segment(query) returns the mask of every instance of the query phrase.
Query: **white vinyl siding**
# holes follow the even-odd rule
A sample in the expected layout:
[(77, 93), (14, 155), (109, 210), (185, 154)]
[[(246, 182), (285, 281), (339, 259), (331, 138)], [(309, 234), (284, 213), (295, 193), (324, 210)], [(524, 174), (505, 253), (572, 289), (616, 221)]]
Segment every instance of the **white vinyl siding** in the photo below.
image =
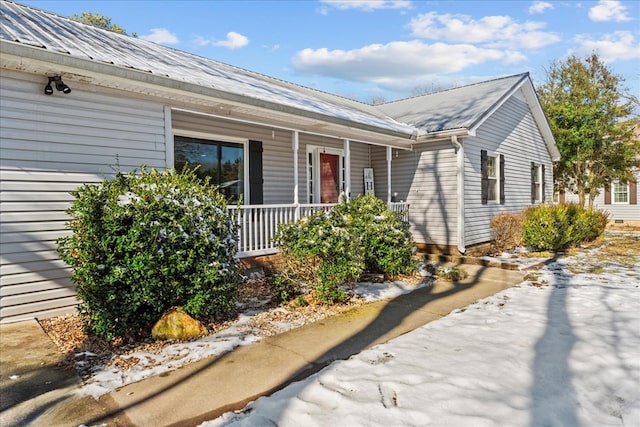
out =
[[(263, 186), (264, 204), (293, 203), (293, 189), (294, 185), (293, 164), (292, 131), (279, 129), (233, 121), (225, 121), (214, 117), (180, 111), (172, 111), (172, 123), (174, 132), (179, 134), (180, 130), (215, 135), (219, 138), (225, 136), (263, 141)], [(302, 204), (308, 200), (307, 189), (307, 146), (325, 147), (337, 150), (344, 150), (344, 140), (303, 133), (299, 133), (298, 171), (299, 199)], [(351, 197), (364, 192), (364, 186), (362, 176), (362, 169), (369, 166), (369, 144), (351, 142)]]
[[(545, 199), (550, 201), (552, 188), (552, 161), (529, 108), (521, 93), (517, 92), (509, 99), (488, 119), (476, 130), (476, 135), (464, 138), (465, 166), (465, 237), (467, 246), (490, 241), (492, 237), (489, 222), (494, 215), (502, 211), (518, 212), (531, 204), (531, 162), (545, 165)], [(481, 150), (497, 153), (505, 156), (505, 200), (504, 204), (493, 203), (485, 205), (481, 204), (481, 179), (480, 160)]]
[[(283, 130), (275, 129), (234, 121), (227, 121), (209, 116), (178, 111), (172, 111), (172, 124), (174, 133), (178, 134), (182, 131), (197, 132), (203, 137), (214, 134), (216, 139), (223, 139), (227, 137), (261, 141), (263, 145), (263, 190), (264, 204), (292, 203), (294, 182), (293, 175), (293, 165), (292, 132)], [(304, 169), (304, 158), (300, 158), (300, 169)]]
[[(409, 217), (414, 241), (418, 243), (453, 246), (457, 243), (456, 222), (457, 208), (456, 189), (457, 181), (456, 156), (453, 146), (448, 142), (418, 144), (413, 151), (392, 150), (392, 194), (397, 192), (397, 200), (407, 201), (410, 205), (410, 213)], [(374, 169), (376, 195), (386, 201), (387, 192), (386, 151), (385, 147), (372, 147), (372, 161)]]
[[(597, 209), (602, 209), (610, 213), (609, 221), (619, 220), (626, 221), (640, 221), (640, 205), (627, 203), (614, 203), (614, 195), (612, 191), (611, 196), (611, 204), (605, 204), (604, 190), (600, 188), (600, 192), (594, 200), (594, 207)], [(578, 198), (576, 194), (567, 193), (565, 196), (565, 202), (571, 202), (578, 203)], [(635, 201), (640, 200), (640, 185), (635, 185), (636, 194)], [(635, 171), (635, 181), (640, 183), (640, 171)], [(629, 189), (628, 200), (631, 200), (631, 189)]]
[(113, 174), (117, 163), (123, 171), (139, 168), (141, 164), (162, 169), (165, 165), (164, 122), (163, 105), (124, 98), (122, 94), (89, 92), (76, 83), (71, 94), (66, 95), (56, 91), (50, 97), (43, 94), (43, 76), (29, 76), (3, 71), (0, 81), (0, 264), (0, 322), (5, 323), (36, 317), (42, 318), (58, 315), (73, 310), (77, 302), (69, 270), (56, 253), (56, 239), (65, 235), (66, 210), (73, 199), (69, 192), (86, 183), (96, 183)]

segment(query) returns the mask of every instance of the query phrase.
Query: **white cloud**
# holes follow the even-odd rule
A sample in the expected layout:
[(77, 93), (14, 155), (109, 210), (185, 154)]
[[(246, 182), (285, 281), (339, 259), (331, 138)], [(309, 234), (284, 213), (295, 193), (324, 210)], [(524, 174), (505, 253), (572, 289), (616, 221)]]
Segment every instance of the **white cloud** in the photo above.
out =
[(509, 64), (527, 59), (518, 52), (478, 47), (468, 44), (449, 44), (441, 43), (427, 44), (416, 40), (407, 42), (401, 41), (384, 44), (374, 44), (352, 50), (305, 49), (298, 52), (292, 61), (294, 69), (300, 73), (327, 76), (353, 81), (383, 84), (388, 86), (401, 81), (407, 82), (407, 78), (439, 74), (454, 73), (471, 66), (490, 61), (502, 61)]
[(154, 42), (160, 44), (175, 44), (180, 43), (176, 35), (168, 30), (164, 28), (151, 28), (151, 34), (145, 35), (140, 36), (140, 38), (146, 40)]
[(620, 1), (614, 0), (600, 0), (598, 4), (590, 9), (588, 14), (590, 19), (597, 22), (610, 21), (622, 22), (631, 20), (627, 13), (627, 7), (623, 5)]
[(575, 40), (580, 44), (579, 53), (585, 55), (595, 51), (604, 62), (609, 63), (636, 59), (640, 58), (640, 42), (636, 42), (633, 34), (628, 31), (620, 31), (609, 34), (605, 34), (600, 40), (594, 40), (586, 35), (578, 35)]
[(193, 40), (192, 42), (195, 46), (200, 47), (204, 47), (209, 45), (212, 43), (211, 40), (208, 39), (202, 36), (196, 36)]
[(553, 9), (554, 7), (551, 3), (544, 1), (535, 1), (529, 8), (528, 10), (529, 14), (539, 14), (544, 13), (545, 10), (549, 9)]
[[(353, 9), (361, 9), (367, 11), (371, 11), (379, 9), (407, 9), (412, 7), (411, 1), (407, 0), (322, 0), (322, 3), (340, 10)], [(323, 10), (322, 14), (326, 14), (326, 10)]]
[(421, 14), (412, 19), (409, 25), (414, 35), (419, 37), (438, 40), (443, 40), (456, 43), (471, 43), (476, 44), (485, 43), (490, 47), (507, 47), (512, 49), (521, 48), (536, 49), (560, 41), (560, 37), (556, 33), (541, 31), (546, 27), (546, 23), (542, 22), (528, 21), (523, 23), (515, 21), (510, 16), (486, 16), (476, 20), (469, 15), (439, 14), (435, 12), (430, 12), (425, 14)]
[(212, 42), (213, 45), (221, 47), (225, 47), (231, 49), (237, 49), (245, 46), (249, 44), (249, 39), (245, 36), (241, 34), (234, 32), (228, 32), (226, 36), (228, 37), (224, 40)]

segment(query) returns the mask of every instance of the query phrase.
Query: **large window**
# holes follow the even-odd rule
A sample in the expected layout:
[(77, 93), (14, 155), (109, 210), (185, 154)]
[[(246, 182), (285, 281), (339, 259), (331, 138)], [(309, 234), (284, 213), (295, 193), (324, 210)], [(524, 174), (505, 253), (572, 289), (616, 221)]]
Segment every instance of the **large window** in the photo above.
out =
[(627, 183), (613, 182), (612, 185), (613, 203), (622, 204), (629, 204), (629, 186)]
[(196, 174), (202, 178), (206, 176), (210, 177), (210, 182), (219, 186), (219, 190), (231, 201), (236, 202), (244, 192), (245, 174), (245, 149), (244, 144), (179, 136), (175, 136), (174, 140), (175, 152), (175, 169), (181, 172), (185, 167), (192, 168), (198, 167)]

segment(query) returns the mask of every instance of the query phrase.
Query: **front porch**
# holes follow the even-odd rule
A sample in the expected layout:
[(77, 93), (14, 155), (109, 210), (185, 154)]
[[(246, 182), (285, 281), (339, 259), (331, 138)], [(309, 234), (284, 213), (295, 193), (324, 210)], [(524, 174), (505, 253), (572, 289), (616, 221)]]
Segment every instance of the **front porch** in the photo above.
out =
[[(237, 211), (238, 231), (238, 258), (244, 258), (255, 257), (277, 253), (274, 237), (280, 225), (294, 221), (318, 211), (327, 211), (333, 208), (334, 203), (317, 204), (277, 204), (229, 206), (228, 210)], [(401, 213), (404, 221), (409, 221), (409, 204), (405, 202), (389, 202), (388, 206), (390, 210)]]

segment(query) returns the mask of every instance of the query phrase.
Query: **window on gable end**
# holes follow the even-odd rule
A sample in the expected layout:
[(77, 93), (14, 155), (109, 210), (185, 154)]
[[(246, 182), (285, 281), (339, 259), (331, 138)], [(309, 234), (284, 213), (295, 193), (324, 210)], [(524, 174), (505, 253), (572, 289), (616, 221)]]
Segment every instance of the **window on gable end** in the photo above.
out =
[(505, 203), (504, 176), (504, 156), (488, 152), (485, 150), (481, 150), (481, 200), (482, 204), (486, 204), (492, 202), (503, 204)]
[(531, 162), (531, 204), (544, 203), (545, 199), (545, 184), (544, 186), (545, 165)]

